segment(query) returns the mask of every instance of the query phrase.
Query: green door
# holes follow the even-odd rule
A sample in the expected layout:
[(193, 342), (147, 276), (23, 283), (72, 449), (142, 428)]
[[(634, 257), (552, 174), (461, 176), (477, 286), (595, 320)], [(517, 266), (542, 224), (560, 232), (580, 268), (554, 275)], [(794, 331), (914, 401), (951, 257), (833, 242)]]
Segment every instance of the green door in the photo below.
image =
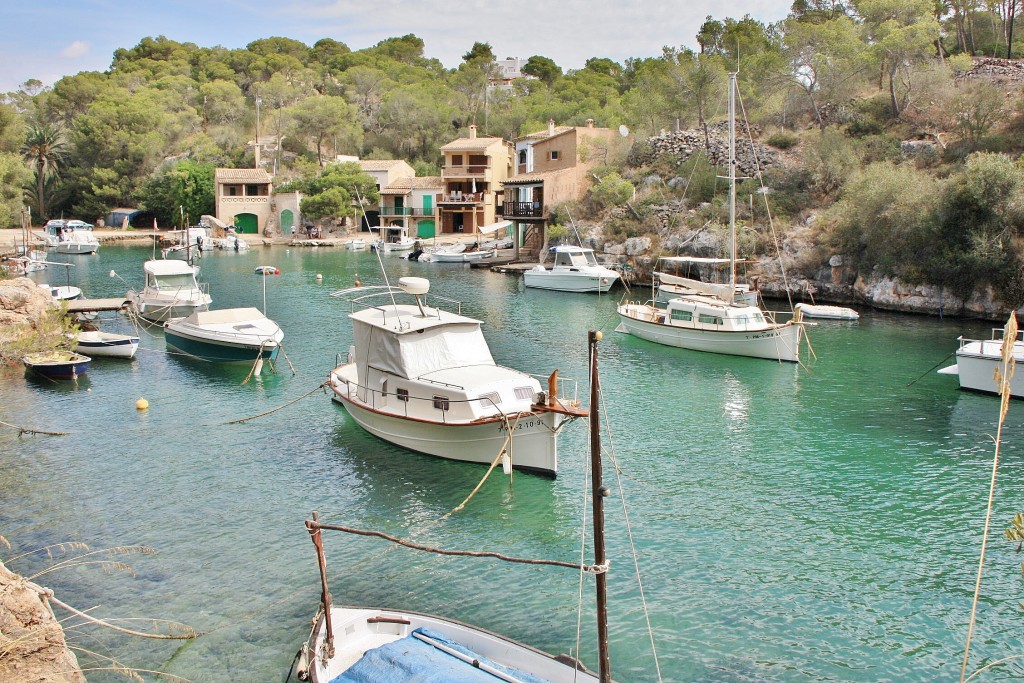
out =
[(423, 211), (424, 215), (433, 215), (433, 195), (423, 195)]
[(239, 232), (255, 234), (258, 233), (258, 217), (254, 214), (245, 213), (241, 214), (237, 214), (234, 218), (234, 224), (237, 228)]
[(286, 209), (281, 212), (281, 222), (280, 220), (282, 234), (288, 234), (294, 223), (294, 214), (290, 209)]
[(435, 236), (435, 224), (433, 220), (425, 220), (423, 221), (419, 221), (417, 225), (417, 237), (422, 238), (431, 238)]

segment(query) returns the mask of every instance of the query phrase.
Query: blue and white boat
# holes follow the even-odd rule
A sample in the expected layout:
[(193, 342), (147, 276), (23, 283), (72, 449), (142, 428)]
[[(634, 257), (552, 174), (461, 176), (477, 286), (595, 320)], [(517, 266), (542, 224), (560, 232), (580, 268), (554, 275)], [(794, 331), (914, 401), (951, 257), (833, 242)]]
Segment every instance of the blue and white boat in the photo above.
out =
[(91, 356), (124, 358), (130, 359), (136, 354), (140, 340), (138, 336), (108, 332), (97, 330), (81, 330), (74, 337), (74, 350), (86, 353)]
[(212, 362), (253, 362), (258, 358), (271, 361), (277, 357), (284, 334), (280, 327), (257, 309), (249, 307), (196, 312), (184, 318), (167, 321), (164, 325), (165, 339), (168, 346), (187, 354)]
[(84, 374), (88, 369), (91, 358), (81, 354), (69, 351), (55, 351), (30, 354), (23, 358), (23, 362), (28, 372), (45, 378), (65, 380), (76, 380), (78, 376)]

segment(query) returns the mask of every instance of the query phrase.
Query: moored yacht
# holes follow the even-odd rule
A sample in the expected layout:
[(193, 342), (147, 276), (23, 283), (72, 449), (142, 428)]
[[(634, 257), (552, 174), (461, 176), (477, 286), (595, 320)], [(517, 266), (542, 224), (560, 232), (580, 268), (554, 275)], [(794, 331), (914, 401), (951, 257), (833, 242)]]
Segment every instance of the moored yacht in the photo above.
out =
[(567, 245), (551, 247), (550, 251), (554, 258), (554, 262), (550, 268), (538, 265), (524, 273), (524, 283), (526, 287), (571, 292), (607, 292), (619, 277), (618, 273), (599, 264), (592, 249)]
[[(403, 277), (397, 286), (356, 287), (331, 294), (351, 302), (354, 343), (347, 361), (330, 372), (328, 382), (334, 400), (344, 406), (354, 420), (373, 435), (408, 449), (453, 460), (490, 464), (500, 460), (509, 467), (555, 476), (557, 472), (557, 444), (559, 428), (567, 421), (586, 414), (578, 402), (557, 396), (557, 371), (549, 379), (546, 391), (533, 376), (495, 364), (481, 329), (481, 322), (456, 312), (429, 307), (425, 300), (430, 282), (423, 278)], [(400, 298), (407, 301), (414, 296), (415, 303), (399, 303)]]
[(170, 319), (186, 317), (197, 311), (206, 311), (212, 301), (205, 284), (200, 284), (197, 279), (198, 268), (185, 261), (174, 259), (154, 260), (144, 262), (145, 283), (141, 291), (130, 290), (126, 296), (130, 301), (134, 312), (144, 319), (151, 322), (163, 322)]

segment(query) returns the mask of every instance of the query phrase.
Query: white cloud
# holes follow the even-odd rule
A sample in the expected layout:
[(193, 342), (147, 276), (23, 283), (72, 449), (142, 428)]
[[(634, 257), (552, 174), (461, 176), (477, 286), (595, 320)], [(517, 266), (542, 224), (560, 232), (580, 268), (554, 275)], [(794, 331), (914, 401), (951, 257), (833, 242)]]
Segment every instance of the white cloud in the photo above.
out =
[(60, 52), (61, 56), (74, 59), (82, 57), (86, 55), (90, 52), (91, 46), (88, 42), (78, 40), (71, 43)]

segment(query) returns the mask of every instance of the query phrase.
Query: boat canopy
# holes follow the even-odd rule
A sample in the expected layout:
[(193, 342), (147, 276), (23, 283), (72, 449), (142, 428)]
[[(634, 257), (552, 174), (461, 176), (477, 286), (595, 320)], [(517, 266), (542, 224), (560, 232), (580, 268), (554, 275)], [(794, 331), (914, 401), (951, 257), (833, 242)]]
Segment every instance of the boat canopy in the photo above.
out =
[(144, 263), (144, 271), (155, 276), (174, 275), (195, 275), (196, 269), (185, 261), (174, 259), (165, 259), (161, 260), (149, 260)]
[(503, 220), (494, 223), (481, 226), (478, 229), (479, 232), (485, 234), (489, 234), (497, 231), (498, 230), (512, 226), (512, 222), (507, 220)]
[(224, 309), (204, 311), (196, 311), (186, 318), (185, 322), (200, 325), (246, 323), (265, 318), (264, 314), (257, 308), (249, 307), (245, 308)]
[[(435, 318), (433, 326), (415, 325), (400, 332), (384, 327), (361, 311), (352, 315), (355, 348), (362, 350), (356, 361), (363, 369), (370, 367), (408, 379), (447, 368), (480, 365), (495, 365), (478, 321), (460, 316), (457, 321), (438, 323)], [(403, 320), (413, 317), (408, 315)]]

